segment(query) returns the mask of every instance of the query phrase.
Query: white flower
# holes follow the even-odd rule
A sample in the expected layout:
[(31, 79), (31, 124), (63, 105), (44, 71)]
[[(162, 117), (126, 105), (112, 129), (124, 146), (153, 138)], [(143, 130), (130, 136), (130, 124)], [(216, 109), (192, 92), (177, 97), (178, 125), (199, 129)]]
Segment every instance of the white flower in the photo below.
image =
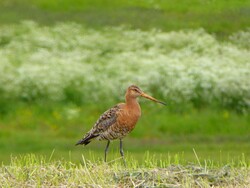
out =
[(207, 33), (203, 29), (173, 32), (163, 32), (155, 30), (149, 31), (132, 30), (123, 27), (107, 28), (100, 30), (95, 30), (73, 23), (61, 23), (50, 27), (40, 26), (33, 22), (28, 21), (15, 25), (6, 25), (0, 28), (0, 41), (4, 41), (0, 47), (0, 84), (1, 98), (21, 98), (32, 100), (43, 98), (56, 101), (66, 100), (91, 101), (106, 101), (116, 99), (122, 99), (126, 87), (131, 84), (138, 84), (143, 90), (163, 96), (160, 97), (180, 103), (198, 100), (210, 103), (216, 100), (222, 105), (232, 105), (238, 108), (249, 108), (250, 94), (250, 56), (248, 43), (250, 30), (239, 32), (235, 34), (226, 42), (219, 41), (213, 36)]

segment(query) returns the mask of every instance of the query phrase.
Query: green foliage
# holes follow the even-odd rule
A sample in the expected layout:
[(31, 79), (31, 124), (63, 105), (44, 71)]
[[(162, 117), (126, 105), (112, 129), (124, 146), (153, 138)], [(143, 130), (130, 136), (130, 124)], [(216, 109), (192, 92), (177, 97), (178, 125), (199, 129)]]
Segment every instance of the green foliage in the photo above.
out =
[[(1, 100), (19, 100), (29, 102), (41, 102), (45, 101), (56, 102), (72, 102), (79, 105), (89, 103), (100, 103), (107, 102), (111, 103), (123, 99), (126, 88), (131, 84), (137, 84), (145, 91), (165, 100), (173, 110), (177, 110), (191, 107), (202, 108), (208, 106), (224, 107), (245, 113), (249, 112), (250, 88), (249, 77), (250, 73), (249, 64), (249, 49), (244, 43), (250, 31), (232, 35), (231, 42), (220, 42), (213, 36), (201, 29), (195, 30), (172, 32), (163, 32), (155, 30), (147, 31), (133, 30), (126, 28), (105, 28), (101, 30), (93, 30), (74, 23), (61, 23), (51, 27), (41, 26), (36, 23), (27, 21), (16, 25), (6, 25), (1, 28), (0, 41), (4, 41), (0, 47), (0, 89)], [(238, 41), (244, 45), (236, 44), (235, 37)]]

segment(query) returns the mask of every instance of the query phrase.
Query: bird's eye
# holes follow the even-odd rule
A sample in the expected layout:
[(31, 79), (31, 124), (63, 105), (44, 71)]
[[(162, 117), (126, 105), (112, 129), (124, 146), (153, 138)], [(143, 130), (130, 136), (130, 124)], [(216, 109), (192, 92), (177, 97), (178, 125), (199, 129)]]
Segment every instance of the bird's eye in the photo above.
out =
[(138, 92), (140, 91), (137, 89), (133, 89), (133, 91)]

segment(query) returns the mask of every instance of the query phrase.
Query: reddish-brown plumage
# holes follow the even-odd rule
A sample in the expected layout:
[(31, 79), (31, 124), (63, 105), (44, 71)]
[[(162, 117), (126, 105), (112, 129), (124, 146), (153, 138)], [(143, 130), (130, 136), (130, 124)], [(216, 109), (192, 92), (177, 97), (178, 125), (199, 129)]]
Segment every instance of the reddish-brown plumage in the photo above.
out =
[(120, 152), (123, 157), (122, 144), (122, 139), (133, 130), (135, 126), (141, 115), (141, 109), (137, 99), (140, 96), (147, 98), (154, 101), (165, 105), (166, 104), (148, 95), (143, 92), (135, 85), (131, 85), (127, 90), (125, 95), (126, 103), (121, 103), (104, 112), (97, 121), (93, 127), (76, 145), (82, 144), (86, 145), (91, 142), (91, 140), (95, 138), (99, 140), (107, 140), (108, 142), (105, 152), (105, 162), (106, 160), (106, 153), (109, 146), (109, 140), (120, 139)]

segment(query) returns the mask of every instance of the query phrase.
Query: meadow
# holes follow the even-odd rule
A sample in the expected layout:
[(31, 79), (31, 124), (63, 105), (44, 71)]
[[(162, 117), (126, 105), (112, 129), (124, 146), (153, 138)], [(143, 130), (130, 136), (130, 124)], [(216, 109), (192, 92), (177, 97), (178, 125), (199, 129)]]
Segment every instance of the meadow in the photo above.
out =
[[(54, 1), (40, 0), (8, 1), (2, 0), (0, 4), (0, 158), (2, 164), (0, 168), (0, 187), (64, 186), (127, 187), (246, 187), (250, 185), (249, 175), (250, 157), (250, 60), (250, 32), (248, 11), (250, 6), (248, 1), (199, 1), (195, 0), (179, 3), (172, 1), (121, 1), (117, 4), (114, 0), (96, 1), (77, 1), (61, 0), (59, 4)], [(88, 131), (103, 112), (117, 103), (123, 101), (126, 88), (132, 84), (136, 84), (145, 92), (167, 103), (166, 107), (144, 99), (139, 99), (142, 109), (142, 116), (135, 129), (124, 141), (124, 149), (128, 167), (124, 167), (118, 152), (118, 142), (112, 142), (108, 156), (108, 164), (103, 163), (105, 143), (96, 141), (85, 147), (75, 147), (74, 144)]]

